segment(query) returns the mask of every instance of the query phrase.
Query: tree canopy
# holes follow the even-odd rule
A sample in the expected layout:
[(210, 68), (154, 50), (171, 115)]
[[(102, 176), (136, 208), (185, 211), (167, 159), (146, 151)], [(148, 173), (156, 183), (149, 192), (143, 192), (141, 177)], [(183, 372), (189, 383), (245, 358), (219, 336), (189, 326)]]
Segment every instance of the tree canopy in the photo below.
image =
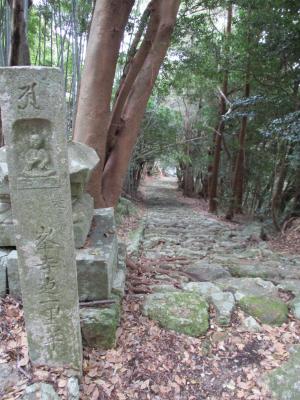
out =
[[(211, 211), (223, 210), (230, 219), (238, 212), (273, 214), (274, 224), (279, 227), (283, 220), (299, 211), (299, 191), (300, 171), (299, 140), (300, 24), (299, 19), (300, 7), (297, 1), (285, 0), (229, 0), (181, 1), (171, 44), (169, 40), (180, 1), (123, 1), (119, 9), (114, 2), (83, 0), (65, 0), (23, 2), (25, 28), (32, 65), (58, 66), (64, 72), (66, 96), (69, 112), (68, 119), (69, 135), (96, 148), (102, 159), (100, 169), (92, 184), (91, 192), (97, 197), (101, 191), (102, 204), (116, 204), (124, 181), (123, 190), (133, 195), (138, 189), (139, 182), (148, 165), (162, 159), (176, 167), (180, 185), (185, 195), (209, 199)], [(14, 40), (12, 20), (14, 1), (0, 0), (0, 65), (9, 65)], [(115, 26), (115, 37), (111, 33), (110, 26)], [(89, 120), (88, 109), (93, 117)]]

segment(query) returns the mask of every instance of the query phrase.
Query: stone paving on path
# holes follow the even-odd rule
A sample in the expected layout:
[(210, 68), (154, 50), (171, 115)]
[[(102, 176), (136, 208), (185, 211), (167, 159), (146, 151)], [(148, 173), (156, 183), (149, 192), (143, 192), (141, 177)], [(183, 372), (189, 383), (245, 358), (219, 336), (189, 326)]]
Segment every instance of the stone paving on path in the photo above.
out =
[[(174, 271), (181, 271), (179, 288), (172, 285), (168, 275), (156, 274), (161, 283), (152, 286), (153, 293), (146, 296), (143, 308), (144, 315), (159, 322), (162, 327), (193, 336), (201, 336), (208, 328), (210, 304), (216, 312), (216, 321), (221, 326), (230, 325), (232, 311), (238, 306), (249, 316), (245, 321), (245, 327), (251, 331), (259, 330), (261, 323), (278, 326), (287, 321), (289, 311), (296, 319), (300, 319), (300, 256), (282, 254), (271, 250), (267, 242), (260, 239), (261, 224), (256, 222), (245, 225), (228, 223), (206, 213), (195, 211), (188, 205), (180, 201), (174, 177), (150, 180), (145, 188), (147, 213), (145, 230), (140, 254), (149, 262), (158, 265), (162, 268)], [(295, 397), (291, 397), (289, 392), (278, 397), (284, 399), (300, 399), (300, 381), (294, 381)], [(300, 352), (295, 352), (293, 368), (300, 365)], [(273, 386), (280, 385), (273, 374)]]

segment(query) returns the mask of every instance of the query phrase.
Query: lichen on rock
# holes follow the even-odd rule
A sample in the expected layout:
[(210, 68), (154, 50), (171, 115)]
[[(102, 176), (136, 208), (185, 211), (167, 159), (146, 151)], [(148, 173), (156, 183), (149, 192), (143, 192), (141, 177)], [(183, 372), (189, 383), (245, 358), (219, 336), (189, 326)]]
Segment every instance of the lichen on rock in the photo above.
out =
[(263, 296), (246, 296), (239, 300), (239, 305), (241, 309), (261, 322), (270, 325), (280, 326), (287, 320), (288, 316), (288, 306), (280, 299)]
[(156, 321), (164, 328), (168, 329), (191, 336), (197, 337), (205, 334), (208, 329), (209, 323), (208, 305), (204, 299), (196, 293), (185, 293), (179, 292), (154, 293), (147, 296), (143, 308), (143, 314)]

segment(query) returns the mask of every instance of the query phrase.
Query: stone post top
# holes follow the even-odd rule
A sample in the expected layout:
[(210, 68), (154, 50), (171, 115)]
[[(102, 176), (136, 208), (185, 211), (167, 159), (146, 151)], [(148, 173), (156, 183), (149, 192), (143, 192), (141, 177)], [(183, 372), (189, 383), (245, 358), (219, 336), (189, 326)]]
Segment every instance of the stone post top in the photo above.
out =
[(11, 71), (28, 71), (44, 71), (42, 70), (51, 71), (56, 71), (60, 73), (62, 73), (61, 69), (57, 67), (36, 66), (35, 66), (13, 66), (9, 67), (0, 67), (0, 72)]

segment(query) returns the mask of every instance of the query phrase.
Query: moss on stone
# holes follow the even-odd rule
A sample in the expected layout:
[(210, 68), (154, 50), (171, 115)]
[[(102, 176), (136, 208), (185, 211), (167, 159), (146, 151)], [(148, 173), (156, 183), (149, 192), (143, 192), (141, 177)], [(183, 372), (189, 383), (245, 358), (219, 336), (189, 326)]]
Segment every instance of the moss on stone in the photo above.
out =
[(147, 296), (146, 300), (143, 307), (143, 313), (151, 319), (155, 320), (164, 328), (168, 329), (191, 336), (197, 337), (203, 335), (208, 329), (209, 324), (208, 305), (204, 299), (196, 293), (174, 292), (170, 292), (168, 293), (155, 293)]
[(281, 300), (276, 298), (272, 298), (263, 296), (245, 296), (239, 301), (239, 305), (241, 309), (261, 322), (266, 324), (279, 326), (283, 324), (287, 320), (288, 316), (288, 308), (286, 304)]
[(228, 267), (229, 271), (233, 277), (245, 277), (256, 278), (267, 279), (268, 277), (268, 272), (263, 269), (261, 269), (256, 265), (241, 265), (233, 264)]
[(290, 356), (289, 360), (280, 367), (265, 375), (264, 379), (272, 393), (275, 399), (282, 400), (286, 399), (289, 400), (300, 400), (300, 348), (299, 344), (291, 347), (290, 352)]
[(115, 301), (117, 302), (109, 307), (96, 309), (92, 308), (85, 308), (80, 310), (81, 330), (82, 332), (83, 344), (89, 347), (104, 349), (109, 349), (115, 346), (116, 340), (116, 331), (118, 327), (120, 319), (120, 301)]

